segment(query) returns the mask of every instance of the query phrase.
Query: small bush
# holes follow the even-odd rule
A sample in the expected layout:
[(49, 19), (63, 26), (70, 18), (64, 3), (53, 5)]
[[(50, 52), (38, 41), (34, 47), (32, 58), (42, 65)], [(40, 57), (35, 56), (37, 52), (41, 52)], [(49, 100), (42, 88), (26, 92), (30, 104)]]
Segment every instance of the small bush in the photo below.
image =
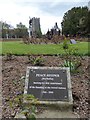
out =
[(75, 73), (76, 71), (77, 73), (78, 69), (81, 65), (81, 61), (78, 61), (78, 59), (74, 60), (71, 61), (69, 60), (64, 60), (64, 65), (63, 63), (62, 67), (69, 67), (71, 72)]
[(68, 49), (68, 41), (66, 40), (64, 40), (63, 45), (63, 49)]
[(33, 56), (29, 55), (28, 54), (28, 58), (29, 62), (35, 66), (40, 66), (45, 65), (43, 63), (44, 61), (40, 56), (38, 57)]
[[(19, 95), (14, 99), (9, 101), (9, 104), (12, 109), (14, 109), (15, 105), (16, 106), (20, 108), (22, 114), (23, 113), (25, 115), (26, 119), (27, 120), (31, 118), (31, 119), (36, 120), (36, 113), (35, 115), (36, 111), (36, 108), (34, 104), (37, 103), (38, 100), (32, 95)], [(23, 103), (23, 98), (24, 96), (25, 100), (29, 101), (29, 105), (27, 107), (26, 104)]]
[(75, 63), (71, 61), (65, 60), (63, 65), (61, 66), (65, 67), (69, 67), (70, 69), (70, 71), (75, 70)]
[(33, 63), (35, 66), (39, 65), (37, 66), (42, 66), (43, 65), (43, 61), (45, 61), (40, 57), (39, 57), (35, 58), (35, 60), (33, 62)]
[(63, 48), (65, 52), (65, 58), (64, 62), (62, 66), (65, 67), (69, 67), (71, 72), (74, 71), (74, 72), (77, 71), (78, 67), (81, 66), (81, 62), (79, 57), (77, 60), (75, 56), (78, 54), (78, 49), (74, 48), (70, 48), (70, 47), (67, 42), (67, 40), (65, 40), (63, 44)]

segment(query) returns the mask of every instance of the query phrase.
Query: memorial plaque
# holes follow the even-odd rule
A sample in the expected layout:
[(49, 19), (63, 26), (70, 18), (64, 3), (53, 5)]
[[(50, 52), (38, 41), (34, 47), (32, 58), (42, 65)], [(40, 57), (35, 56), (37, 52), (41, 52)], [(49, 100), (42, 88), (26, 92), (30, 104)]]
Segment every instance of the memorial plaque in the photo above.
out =
[(55, 101), (53, 100), (58, 101), (69, 101), (69, 97), (70, 83), (69, 79), (70, 81), (69, 69), (67, 68), (50, 67), (28, 67), (26, 75), (25, 88), (25, 89), (24, 93), (27, 94), (31, 94), (35, 96), (37, 98), (42, 101), (42, 100), (44, 101), (46, 100)]

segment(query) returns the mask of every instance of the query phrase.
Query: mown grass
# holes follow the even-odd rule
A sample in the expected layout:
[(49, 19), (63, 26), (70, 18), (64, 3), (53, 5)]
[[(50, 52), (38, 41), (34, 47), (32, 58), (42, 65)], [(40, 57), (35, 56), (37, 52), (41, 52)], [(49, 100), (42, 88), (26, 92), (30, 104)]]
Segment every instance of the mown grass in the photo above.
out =
[[(53, 55), (55, 54), (59, 54), (63, 55), (65, 53), (63, 49), (62, 44), (28, 44), (30, 45), (24, 44), (24, 43), (20, 41), (15, 41), (17, 42), (0, 42), (0, 47), (2, 47), (2, 49), (0, 49), (0, 54), (6, 55), (4, 54), (10, 53), (15, 55), (19, 55), (34, 54), (49, 54)], [(73, 48), (78, 49), (78, 54), (76, 55), (90, 55), (90, 51), (88, 46), (90, 45), (90, 42), (79, 42), (76, 44), (69, 44), (69, 47), (75, 49)]]

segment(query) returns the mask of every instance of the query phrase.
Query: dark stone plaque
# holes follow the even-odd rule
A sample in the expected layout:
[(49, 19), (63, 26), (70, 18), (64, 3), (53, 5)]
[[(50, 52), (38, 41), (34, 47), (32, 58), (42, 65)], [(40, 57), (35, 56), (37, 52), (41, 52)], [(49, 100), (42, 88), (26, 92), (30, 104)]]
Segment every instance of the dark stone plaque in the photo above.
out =
[(67, 70), (65, 69), (52, 69), (48, 68), (50, 69), (46, 68), (48, 69), (45, 68), (44, 70), (43, 66), (41, 70), (41, 68), (36, 69), (38, 68), (34, 67), (36, 68), (32, 67), (31, 68), (30, 70), (29, 68), (28, 75), (27, 91), (27, 94), (32, 94), (37, 98), (40, 100), (46, 100), (55, 101), (53, 100), (57, 101), (55, 100), (60, 101), (69, 101), (68, 85), (67, 76)]

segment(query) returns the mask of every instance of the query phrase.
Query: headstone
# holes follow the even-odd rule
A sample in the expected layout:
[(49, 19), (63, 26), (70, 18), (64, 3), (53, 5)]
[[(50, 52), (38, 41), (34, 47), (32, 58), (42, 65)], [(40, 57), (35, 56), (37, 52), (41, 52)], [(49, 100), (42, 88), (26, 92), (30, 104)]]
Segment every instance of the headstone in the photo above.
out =
[(76, 44), (76, 43), (75, 39), (70, 39), (70, 43), (72, 44)]
[(24, 94), (31, 94), (33, 95), (41, 101), (56, 101), (71, 102), (72, 104), (72, 95), (71, 86), (70, 75), (69, 68), (52, 67), (28, 67), (27, 70), (26, 74), (25, 87)]

